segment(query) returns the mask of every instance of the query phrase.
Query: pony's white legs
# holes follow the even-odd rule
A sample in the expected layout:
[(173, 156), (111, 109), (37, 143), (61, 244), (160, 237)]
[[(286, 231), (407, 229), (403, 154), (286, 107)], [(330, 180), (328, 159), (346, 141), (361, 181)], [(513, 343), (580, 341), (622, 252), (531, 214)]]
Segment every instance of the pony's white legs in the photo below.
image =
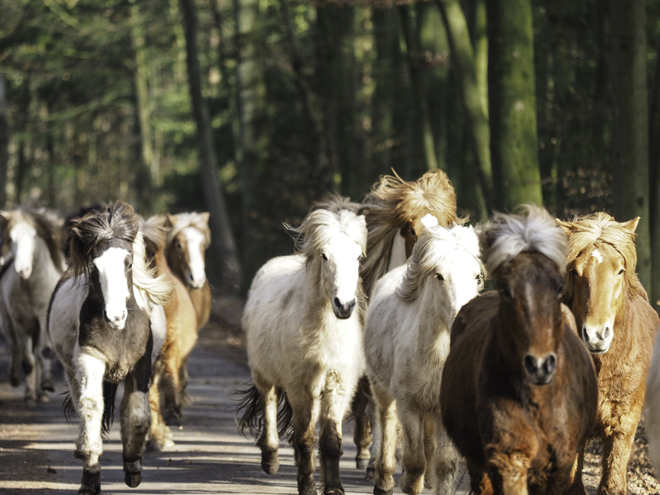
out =
[[(344, 490), (340, 480), (339, 462), (342, 452), (342, 422), (351, 402), (350, 394), (346, 393), (347, 387), (344, 383), (331, 385), (322, 395), (320, 422), (320, 440), (319, 444), (320, 458), (320, 474), (325, 494), (344, 495)], [(347, 389), (352, 390), (352, 386)]]
[(436, 443), (435, 456), (427, 456), (427, 463), (430, 467), (432, 459), (434, 461), (435, 473), (436, 478), (435, 483), (434, 495), (449, 494), (455, 493), (456, 487), (455, 481), (457, 473), (459, 456), (456, 448), (448, 436), (444, 427), (441, 416), (439, 414), (434, 418), (428, 418), (427, 421), (435, 424), (435, 434)]
[(257, 444), (262, 451), (262, 456), (261, 465), (264, 472), (271, 475), (275, 474), (279, 469), (279, 460), (278, 456), (279, 438), (277, 424), (277, 415), (278, 395), (273, 385), (254, 373), (254, 381), (263, 402), (264, 428)]
[(106, 365), (104, 360), (94, 350), (90, 354), (83, 348), (76, 360), (76, 380), (79, 385), (79, 392), (78, 411), (80, 416), (81, 426), (80, 436), (77, 454), (83, 458), (84, 463), (81, 487), (78, 493), (100, 493), (100, 469), (99, 458), (103, 451), (101, 432), (104, 407), (103, 388), (103, 379)]
[(379, 432), (374, 434), (374, 447), (378, 443), (379, 450), (375, 466), (375, 481), (374, 494), (379, 495), (393, 495), (394, 480), (393, 476), (396, 466), (397, 430), (398, 421), (396, 411), (396, 401), (390, 396), (388, 392), (372, 385), (372, 397), (377, 402)]
[(402, 463), (404, 472), (400, 482), (402, 491), (407, 494), (416, 494), (421, 493), (423, 486), (423, 478), (426, 467), (426, 461), (424, 451), (424, 417), (417, 412), (413, 410), (400, 400), (397, 404), (398, 417), (402, 427), (403, 443), (403, 458)]
[(314, 477), (315, 464), (314, 457), (314, 449), (316, 442), (315, 426), (319, 416), (320, 404), (319, 394), (314, 394), (308, 390), (302, 390), (297, 393), (288, 396), (293, 412), (294, 429), (293, 442), (297, 471), (298, 495), (317, 495)]
[(121, 434), (123, 447), (123, 462), (125, 474), (125, 483), (133, 489), (141, 483), (142, 458), (146, 445), (146, 440), (151, 424), (151, 416), (148, 392), (152, 375), (150, 353), (146, 353), (138, 362), (125, 379), (125, 391), (120, 407)]

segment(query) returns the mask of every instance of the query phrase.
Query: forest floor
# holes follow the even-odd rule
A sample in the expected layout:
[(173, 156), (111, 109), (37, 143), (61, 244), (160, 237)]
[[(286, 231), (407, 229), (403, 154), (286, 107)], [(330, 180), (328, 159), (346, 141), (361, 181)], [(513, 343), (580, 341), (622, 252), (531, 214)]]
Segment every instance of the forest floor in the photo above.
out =
[[(235, 299), (215, 298), (210, 324), (203, 330), (189, 363), (191, 404), (185, 409), (181, 425), (172, 427), (176, 445), (159, 453), (145, 452), (142, 484), (134, 490), (124, 484), (121, 469), (121, 447), (117, 417), (108, 441), (104, 441), (105, 452), (101, 459), (102, 471), (102, 489), (104, 493), (169, 494), (239, 493), (246, 494), (296, 493), (296, 478), (292, 449), (283, 443), (280, 452), (281, 468), (275, 476), (268, 476), (260, 469), (260, 453), (252, 440), (237, 434), (234, 416), (235, 390), (243, 387), (249, 378), (243, 335), (240, 327), (241, 301)], [(28, 409), (22, 401), (23, 388), (11, 389), (7, 378), (8, 360), (7, 349), (0, 342), (0, 493), (7, 495), (69, 493), (77, 491), (83, 464), (72, 456), (77, 429), (77, 418), (67, 425), (62, 413), (62, 396), (65, 386), (60, 376), (50, 402)], [(628, 469), (630, 494), (660, 494), (660, 488), (648, 452), (644, 428), (640, 425)], [(352, 441), (352, 422), (344, 425), (344, 453), (341, 463), (342, 478), (347, 494), (371, 494), (374, 484), (364, 480), (364, 472), (354, 469), (355, 448)], [(594, 441), (589, 447), (583, 477), (588, 493), (594, 495), (600, 478), (600, 444)], [(466, 493), (467, 477), (462, 469), (459, 493)], [(397, 485), (394, 493), (401, 493)]]

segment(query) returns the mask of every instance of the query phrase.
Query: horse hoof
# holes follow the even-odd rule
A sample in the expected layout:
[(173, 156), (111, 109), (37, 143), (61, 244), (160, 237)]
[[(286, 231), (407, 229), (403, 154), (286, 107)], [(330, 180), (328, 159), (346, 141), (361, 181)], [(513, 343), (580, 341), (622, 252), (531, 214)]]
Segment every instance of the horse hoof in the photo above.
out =
[(356, 469), (359, 470), (363, 470), (368, 468), (369, 461), (368, 457), (367, 459), (364, 459), (356, 458)]
[(332, 488), (326, 489), (324, 491), (324, 495), (345, 495), (345, 490), (344, 492), (343, 487), (336, 487)]
[(49, 403), (50, 401), (50, 399), (48, 395), (44, 393), (38, 395), (38, 402), (41, 403)]
[(279, 469), (279, 465), (278, 450), (262, 450), (262, 459), (261, 464), (262, 468), (267, 474), (272, 475), (276, 474)]
[(383, 490), (379, 488), (376, 486), (374, 486), (374, 490), (373, 491), (374, 495), (393, 495), (393, 488), (388, 490)]
[(368, 481), (375, 481), (376, 471), (374, 467), (368, 467), (367, 466), (365, 479)]
[(136, 473), (127, 473), (129, 472), (125, 473), (125, 484), (131, 488), (135, 488), (139, 486), (141, 482), (141, 474), (140, 472)]
[(83, 471), (83, 473), (81, 481), (81, 485), (78, 491), (79, 494), (91, 494), (95, 495), (101, 492), (100, 481), (100, 471), (96, 472), (87, 471)]
[(313, 476), (309, 476), (298, 480), (298, 491), (299, 495), (317, 495), (316, 484)]

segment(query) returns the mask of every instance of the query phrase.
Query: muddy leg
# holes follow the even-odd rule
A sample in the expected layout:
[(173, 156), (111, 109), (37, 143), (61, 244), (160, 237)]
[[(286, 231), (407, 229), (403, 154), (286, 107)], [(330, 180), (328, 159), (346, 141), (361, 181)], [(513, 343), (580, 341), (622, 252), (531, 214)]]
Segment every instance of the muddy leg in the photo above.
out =
[(639, 420), (640, 412), (635, 413), (633, 412), (626, 422), (621, 422), (618, 429), (610, 434), (603, 437), (603, 473), (600, 485), (598, 489), (598, 495), (622, 494), (627, 494), (627, 467), (635, 434), (637, 424)]
[(356, 463), (356, 469), (366, 469), (369, 463), (370, 455), (369, 447), (372, 442), (372, 426), (369, 414), (371, 408), (369, 408), (370, 396), (370, 386), (367, 376), (362, 376), (359, 381), (357, 389), (351, 405), (353, 413), (355, 426), (354, 431), (354, 442), (357, 448)]
[(161, 412), (161, 403), (159, 387), (159, 376), (157, 372), (149, 390), (149, 402), (151, 413), (152, 421), (148, 437), (148, 450), (159, 452), (165, 447), (174, 445), (172, 433), (170, 429), (166, 424)]
[(138, 362), (134, 368), (126, 377), (124, 395), (120, 407), (121, 434), (123, 447), (123, 460), (126, 485), (132, 488), (136, 487), (141, 483), (142, 458), (146, 445), (146, 438), (151, 426), (151, 418), (149, 400), (149, 390), (151, 378), (151, 348), (149, 345), (145, 354)]
[(435, 456), (427, 457), (427, 464), (431, 466), (431, 459), (434, 463), (436, 477), (434, 493), (436, 495), (455, 493), (456, 487), (456, 477), (458, 469), (458, 464), (459, 456), (456, 448), (448, 436), (445, 429), (440, 416), (428, 420), (435, 422), (436, 444)]
[(314, 449), (316, 441), (315, 425), (319, 415), (319, 398), (306, 391), (302, 391), (295, 398), (289, 397), (293, 411), (294, 431), (293, 444), (297, 469), (297, 473), (298, 491), (299, 495), (316, 495), (316, 484), (314, 478), (315, 463), (314, 454)]
[(180, 388), (177, 350), (172, 346), (167, 351), (166, 355), (163, 357), (162, 370), (160, 382), (160, 392), (163, 397), (164, 417), (171, 418), (180, 421), (182, 417), (182, 407), (179, 389)]
[(371, 429), (372, 441), (370, 449), (370, 458), (369, 460), (365, 478), (372, 481), (375, 479), (376, 473), (376, 461), (381, 449), (382, 436), (381, 433), (382, 429), (380, 423), (378, 410), (378, 406), (376, 405), (376, 401), (372, 393), (372, 396), (367, 407), (367, 412), (368, 416), (371, 420)]
[[(75, 379), (78, 384), (79, 397), (78, 408), (81, 424), (80, 434), (76, 455), (84, 460), (83, 473), (79, 493), (100, 493), (100, 467), (99, 458), (103, 451), (101, 433), (102, 418), (104, 409), (103, 388), (103, 378), (105, 371), (105, 363), (95, 350), (89, 355), (84, 347), (77, 359), (76, 375)], [(75, 388), (72, 392), (75, 400)]]
[[(426, 417), (424, 424), (424, 452), (427, 463), (430, 466), (435, 457), (436, 449), (436, 433), (434, 418)], [(435, 472), (431, 469), (426, 469), (424, 475), (424, 486), (429, 489), (433, 487), (433, 474)]]
[(424, 452), (424, 419), (415, 411), (413, 411), (401, 403), (397, 403), (398, 416), (402, 426), (403, 442), (403, 466), (404, 472), (400, 482), (402, 491), (407, 494), (411, 494), (415, 495), (421, 492), (423, 488), (423, 478), (426, 467), (426, 460)]
[(262, 452), (262, 457), (261, 464), (262, 468), (267, 474), (272, 475), (276, 474), (279, 469), (279, 459), (278, 455), (279, 443), (279, 437), (277, 429), (277, 415), (278, 395), (274, 386), (266, 380), (254, 373), (253, 377), (256, 386), (259, 391), (264, 407), (264, 428), (260, 437), (257, 442)]
[(377, 403), (378, 413), (379, 432), (373, 436), (378, 439), (379, 448), (380, 447), (375, 465), (375, 480), (374, 495), (393, 495), (394, 480), (393, 476), (396, 466), (397, 428), (398, 422), (396, 410), (396, 403), (392, 397), (385, 391), (373, 387), (373, 399)]

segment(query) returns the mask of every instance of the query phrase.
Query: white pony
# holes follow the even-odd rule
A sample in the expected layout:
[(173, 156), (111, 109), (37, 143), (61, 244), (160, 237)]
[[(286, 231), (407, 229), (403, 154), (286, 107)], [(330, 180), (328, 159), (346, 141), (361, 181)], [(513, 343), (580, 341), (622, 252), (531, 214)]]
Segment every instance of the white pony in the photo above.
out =
[(421, 493), (425, 471), (430, 482), (430, 473), (425, 467), (435, 460), (435, 493), (453, 493), (458, 459), (455, 448), (446, 435), (440, 415), (440, 389), (443, 366), (449, 352), (451, 324), (462, 306), (477, 295), (483, 286), (484, 269), (479, 257), (479, 241), (473, 227), (455, 226), (450, 229), (431, 227), (425, 229), (415, 246), (408, 263), (389, 272), (376, 283), (368, 311), (364, 337), (367, 372), (378, 411), (381, 435), (374, 435), (374, 448), (380, 447), (376, 463), (375, 494), (393, 494), (397, 429), (397, 414), (402, 427), (404, 474), (401, 481), (402, 491), (411, 494)]
[(59, 220), (44, 210), (21, 208), (0, 212), (0, 229), (3, 233), (2, 258), (6, 261), (0, 275), (0, 324), (4, 323), (12, 357), (10, 369), (10, 381), (13, 386), (18, 386), (20, 377), (19, 362), (22, 366), (26, 379), (25, 398), (31, 406), (37, 400), (48, 401), (47, 391), (53, 391), (50, 355), (43, 357), (42, 351), (49, 348), (46, 327), (47, 310), (51, 295), (64, 269), (63, 255), (61, 251), (61, 226)]
[(238, 426), (241, 430), (246, 426), (260, 434), (258, 444), (262, 451), (262, 467), (270, 475), (279, 469), (277, 417), (278, 400), (285, 393), (293, 415), (293, 443), (298, 471), (298, 489), (300, 494), (316, 494), (314, 475), (314, 446), (316, 442), (315, 425), (320, 418), (320, 442), (321, 476), (325, 494), (344, 494), (339, 475), (343, 419), (349, 407), (359, 376), (363, 369), (362, 334), (364, 303), (359, 276), (359, 260), (366, 250), (367, 234), (365, 218), (347, 210), (332, 211), (319, 209), (308, 214), (300, 228), (290, 230), (296, 235), (300, 254), (270, 259), (256, 274), (249, 293), (243, 317), (243, 327), (246, 333), (248, 357), (255, 386), (248, 391), (242, 406), (246, 411)]

